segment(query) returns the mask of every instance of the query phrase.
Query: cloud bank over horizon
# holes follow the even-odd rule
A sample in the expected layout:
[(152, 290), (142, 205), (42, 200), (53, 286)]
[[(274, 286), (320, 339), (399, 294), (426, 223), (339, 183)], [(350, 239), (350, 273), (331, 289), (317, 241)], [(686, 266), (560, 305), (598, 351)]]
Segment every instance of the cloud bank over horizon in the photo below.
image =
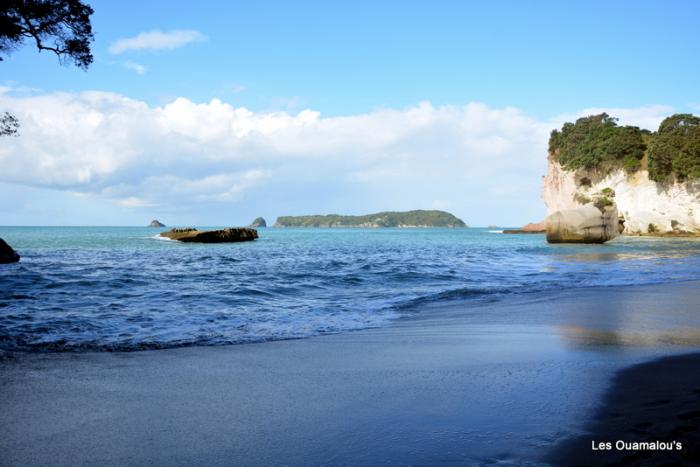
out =
[(214, 223), (223, 216), (239, 221), (261, 215), (272, 217), (288, 214), (340, 213), (357, 214), (382, 210), (445, 209), (473, 225), (525, 223), (540, 218), (545, 212), (539, 197), (540, 179), (546, 168), (546, 149), (549, 132), (564, 121), (605, 110), (625, 123), (652, 129), (674, 109), (659, 105), (630, 109), (590, 109), (542, 122), (513, 107), (493, 108), (481, 103), (435, 106), (426, 101), (405, 109), (379, 109), (365, 114), (324, 118), (319, 112), (307, 109), (299, 112), (255, 112), (214, 99), (207, 103), (197, 103), (181, 97), (159, 107), (110, 92), (61, 93), (16, 97), (7, 88), (0, 95), (0, 107), (17, 115), (22, 124), (21, 137), (4, 139), (0, 151), (0, 182), (98, 199), (134, 212), (133, 219), (163, 215), (198, 223)]

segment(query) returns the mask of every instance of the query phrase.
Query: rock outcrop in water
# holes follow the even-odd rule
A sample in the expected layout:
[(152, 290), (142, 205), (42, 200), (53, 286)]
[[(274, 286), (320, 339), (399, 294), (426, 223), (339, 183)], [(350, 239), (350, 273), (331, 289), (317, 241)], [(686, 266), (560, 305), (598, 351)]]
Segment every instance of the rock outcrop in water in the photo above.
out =
[(20, 255), (14, 250), (0, 237), (0, 264), (4, 264), (18, 262), (20, 259)]
[(165, 227), (165, 225), (159, 221), (154, 219), (150, 222), (149, 227)]
[(546, 232), (546, 219), (536, 223), (529, 223), (519, 229), (507, 229), (502, 232), (505, 234), (537, 234)]
[(590, 204), (575, 209), (558, 211), (549, 215), (546, 220), (546, 236), (548, 243), (603, 243), (616, 237), (621, 230), (618, 212), (615, 206), (607, 206), (600, 208)]
[(247, 227), (252, 228), (262, 228), (267, 227), (266, 220), (262, 217), (258, 217)]
[(175, 228), (165, 232), (161, 232), (159, 236), (182, 242), (205, 243), (221, 243), (236, 242), (251, 241), (258, 238), (258, 234), (255, 229), (239, 227), (241, 228), (227, 228), (220, 230), (201, 231), (194, 228)]
[(575, 123), (566, 123), (561, 130), (554, 130), (549, 141), (548, 165), (542, 188), (542, 197), (546, 205), (548, 214), (578, 208), (604, 195), (614, 202), (625, 220), (624, 235), (700, 235), (700, 118), (680, 113), (663, 120), (657, 132), (645, 132), (636, 127), (620, 127), (607, 113), (578, 119)]

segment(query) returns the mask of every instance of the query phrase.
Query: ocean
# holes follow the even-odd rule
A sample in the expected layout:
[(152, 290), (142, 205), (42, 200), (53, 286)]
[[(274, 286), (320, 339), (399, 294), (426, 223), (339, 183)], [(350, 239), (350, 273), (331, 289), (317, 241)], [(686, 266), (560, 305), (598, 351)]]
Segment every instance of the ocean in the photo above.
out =
[(509, 235), (490, 229), (259, 229), (260, 238), (253, 242), (225, 244), (184, 244), (155, 238), (162, 229), (134, 227), (0, 227), (0, 235), (23, 256), (19, 263), (0, 266), (0, 349), (36, 351), (136, 350), (198, 345), (220, 345), (297, 338), (382, 326), (397, 318), (428, 312), (434, 305), (491, 301), (512, 295), (581, 287), (650, 284), (700, 279), (700, 239), (621, 237), (602, 245), (548, 245), (541, 234)]

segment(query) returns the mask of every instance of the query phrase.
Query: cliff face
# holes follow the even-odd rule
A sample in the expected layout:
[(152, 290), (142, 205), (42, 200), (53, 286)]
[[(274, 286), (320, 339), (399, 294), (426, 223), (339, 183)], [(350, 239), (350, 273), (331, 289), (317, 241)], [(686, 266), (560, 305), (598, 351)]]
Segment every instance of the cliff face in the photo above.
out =
[(616, 203), (619, 211), (625, 217), (625, 227), (624, 234), (637, 235), (691, 234), (700, 236), (700, 181), (669, 184), (661, 184), (650, 180), (646, 170), (641, 170), (629, 175), (622, 168), (605, 175), (583, 170), (573, 171), (565, 170), (549, 155), (547, 173), (543, 180), (542, 196), (547, 208), (548, 214), (561, 210), (577, 208), (605, 192)]

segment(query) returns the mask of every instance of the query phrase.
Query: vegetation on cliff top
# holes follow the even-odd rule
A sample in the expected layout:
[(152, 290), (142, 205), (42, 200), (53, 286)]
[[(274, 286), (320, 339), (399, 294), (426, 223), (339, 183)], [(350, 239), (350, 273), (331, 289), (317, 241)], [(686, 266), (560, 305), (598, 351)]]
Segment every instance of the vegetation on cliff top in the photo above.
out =
[(600, 169), (607, 171), (618, 168), (624, 168), (630, 172), (639, 170), (646, 146), (643, 137), (644, 132), (637, 127), (629, 126), (618, 126), (616, 118), (611, 117), (605, 113), (581, 118), (574, 123), (565, 123), (561, 130), (552, 130), (549, 142), (549, 150), (564, 167), (571, 170), (584, 169)]
[(416, 210), (404, 212), (381, 212), (373, 214), (358, 216), (346, 216), (334, 214), (326, 215), (291, 216), (283, 216), (278, 218), (275, 224), (276, 227), (467, 227), (464, 222), (450, 213), (437, 210)]
[(657, 181), (664, 181), (672, 174), (680, 180), (700, 178), (700, 117), (689, 114), (677, 114), (665, 119), (662, 123), (649, 144), (648, 151), (649, 162), (648, 166), (650, 179)]
[(657, 132), (651, 133), (633, 126), (617, 126), (617, 119), (603, 113), (578, 119), (575, 123), (565, 123), (561, 130), (552, 131), (549, 143), (549, 150), (555, 159), (567, 170), (594, 169), (605, 173), (615, 169), (624, 169), (629, 173), (637, 171), (646, 164), (651, 179), (660, 182), (668, 181), (673, 178), (680, 181), (700, 178), (700, 118), (689, 114), (677, 114), (664, 119)]

